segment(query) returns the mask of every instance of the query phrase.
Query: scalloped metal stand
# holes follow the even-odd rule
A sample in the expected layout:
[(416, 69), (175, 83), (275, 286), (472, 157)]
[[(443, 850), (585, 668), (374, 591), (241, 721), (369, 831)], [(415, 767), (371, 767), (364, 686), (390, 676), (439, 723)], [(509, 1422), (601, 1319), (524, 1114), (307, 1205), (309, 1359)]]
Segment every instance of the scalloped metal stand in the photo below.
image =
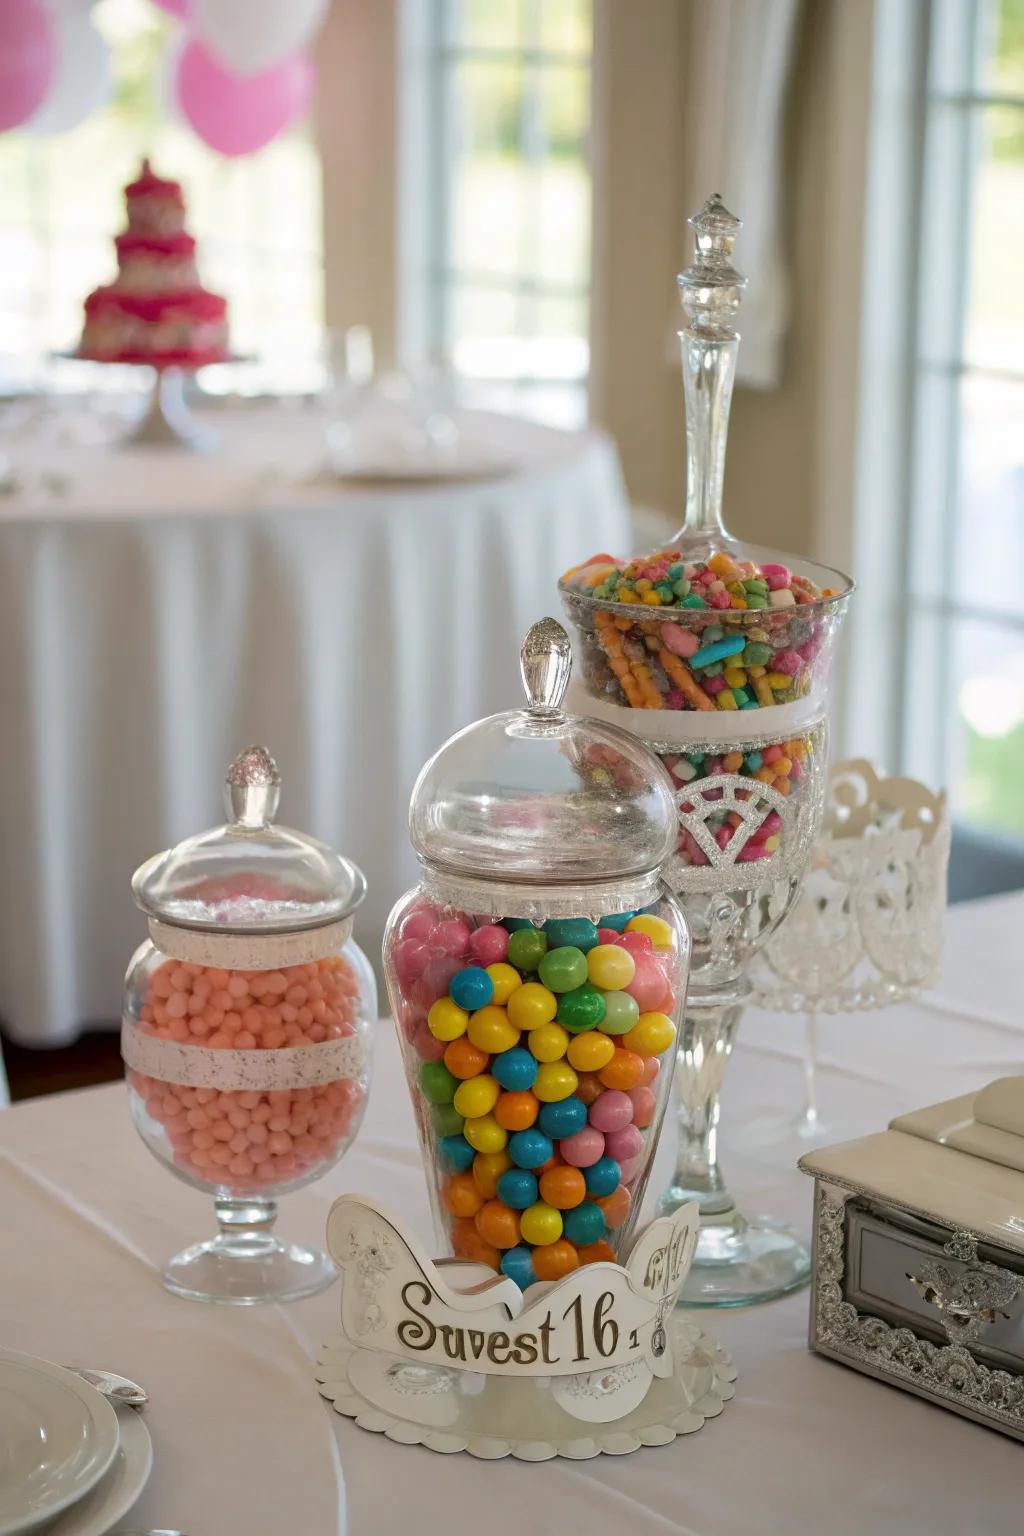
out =
[[(608, 1424), (583, 1424), (560, 1407), (551, 1391), (551, 1377), (515, 1380), (467, 1371), (427, 1369), (414, 1360), (356, 1347), (341, 1334), (321, 1349), (316, 1375), (323, 1396), (360, 1427), (402, 1444), (417, 1444), (444, 1455), (464, 1451), (480, 1459), (514, 1458), (525, 1461), (541, 1461), (559, 1457), (575, 1460), (630, 1453), (644, 1446), (664, 1445), (700, 1429), (709, 1418), (717, 1417), (734, 1396), (736, 1375), (730, 1356), (694, 1323), (676, 1314), (671, 1321), (677, 1365), (671, 1378), (654, 1381), (639, 1408)], [(600, 1379), (590, 1383), (588, 1390), (601, 1391)]]

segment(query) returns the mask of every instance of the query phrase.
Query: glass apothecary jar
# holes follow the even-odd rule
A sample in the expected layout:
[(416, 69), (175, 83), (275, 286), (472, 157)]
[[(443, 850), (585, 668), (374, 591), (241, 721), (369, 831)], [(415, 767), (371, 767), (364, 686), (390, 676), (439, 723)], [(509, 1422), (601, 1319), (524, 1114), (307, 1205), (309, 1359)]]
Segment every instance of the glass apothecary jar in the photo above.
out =
[(671, 781), (653, 754), (621, 729), (566, 714), (560, 706), (571, 668), (568, 634), (550, 618), (533, 627), (523, 645), (522, 668), (529, 706), (483, 719), (452, 738), (421, 771), (410, 804), (411, 839), (423, 868), (421, 884), (396, 904), (385, 937), (385, 966), (438, 1234), (445, 1251), (498, 1268), (522, 1286), (557, 1279), (583, 1263), (616, 1258), (633, 1234), (668, 1098), (685, 996), (691, 945), (681, 910), (661, 883), (660, 868), (674, 847), (676, 810)]
[(149, 936), (133, 957), (126, 976), (121, 1044), (133, 1120), (148, 1149), (178, 1177), (213, 1196), (221, 1232), (170, 1259), (163, 1276), (167, 1289), (189, 1298), (246, 1304), (309, 1295), (332, 1282), (334, 1267), (322, 1251), (285, 1243), (273, 1233), (277, 1197), (319, 1177), (343, 1155), (359, 1128), (369, 1088), (377, 990), (369, 963), (351, 937), (354, 912), (365, 896), (366, 880), (353, 863), (305, 834), (274, 824), (280, 792), (279, 770), (265, 748), (251, 747), (231, 764), (224, 787), (229, 822), (193, 837), (143, 864), (133, 878), (133, 896), (149, 920)]

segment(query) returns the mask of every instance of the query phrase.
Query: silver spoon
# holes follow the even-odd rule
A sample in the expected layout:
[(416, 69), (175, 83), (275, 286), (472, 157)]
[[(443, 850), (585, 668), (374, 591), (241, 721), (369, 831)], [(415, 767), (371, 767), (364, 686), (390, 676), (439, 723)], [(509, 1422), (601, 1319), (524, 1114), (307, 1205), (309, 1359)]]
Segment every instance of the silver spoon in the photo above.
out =
[(129, 1379), (112, 1372), (72, 1366), (65, 1367), (78, 1375), (111, 1401), (136, 1408), (141, 1408), (149, 1402), (149, 1394), (144, 1388)]

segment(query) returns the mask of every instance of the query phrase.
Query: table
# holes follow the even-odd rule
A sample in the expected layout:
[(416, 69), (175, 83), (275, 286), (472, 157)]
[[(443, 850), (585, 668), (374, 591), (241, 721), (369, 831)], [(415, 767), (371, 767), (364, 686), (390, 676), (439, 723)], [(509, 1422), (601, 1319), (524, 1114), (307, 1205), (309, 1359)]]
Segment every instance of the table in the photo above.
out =
[[(458, 1536), (521, 1536), (525, 1524), (539, 1536), (585, 1531), (590, 1536), (750, 1536), (751, 1531), (825, 1531), (840, 1536), (1016, 1535), (1020, 1528), (1021, 1450), (1007, 1438), (806, 1352), (807, 1291), (766, 1306), (702, 1317), (733, 1355), (739, 1371), (737, 1397), (722, 1417), (669, 1447), (585, 1463), (480, 1463), (392, 1445), (335, 1415), (314, 1391), (311, 1356), (336, 1325), (338, 1290), (296, 1305), (245, 1311), (180, 1302), (162, 1292), (154, 1266), (207, 1225), (203, 1199), (162, 1171), (133, 1134), (122, 1089), (117, 1086), (28, 1103), (0, 1114), (0, 1209), (4, 1214), (0, 1341), (54, 1358), (107, 1365), (147, 1384), (156, 1460), (152, 1481), (130, 1523), (175, 1526), (195, 1536), (279, 1536), (283, 1527), (305, 1536), (405, 1536), (412, 1531)], [(858, 1133), (879, 1129), (897, 1112), (979, 1087), (996, 1076), (1020, 1070), (1024, 1033), (1017, 1001), (1015, 941), (1024, 920), (1024, 893), (952, 909), (942, 982), (929, 999), (880, 1014), (822, 1022), (822, 1105)], [(309, 1239), (321, 1233), (331, 1200), (347, 1190), (377, 1195), (428, 1237), (425, 1193), (391, 1025), (380, 1024), (374, 1090), (361, 1136), (343, 1163), (317, 1185), (284, 1201), (283, 1229)], [(737, 1127), (768, 1111), (800, 1105), (799, 1021), (752, 1014), (744, 1025), (725, 1089), (727, 1123)], [(729, 1156), (728, 1166), (751, 1211), (764, 1208), (809, 1228), (812, 1183), (794, 1170), (796, 1148), (783, 1145)], [(672, 1150), (669, 1132), (652, 1186), (661, 1187)]]
[(628, 507), (614, 446), (599, 432), (567, 433), (481, 412), (464, 417), (465, 431), (519, 466), (507, 477), (474, 483), (399, 486), (308, 483), (324, 452), (316, 420), (308, 411), (281, 405), (223, 408), (214, 413), (223, 451), (211, 458), (156, 449), (63, 448), (48, 459), (51, 471), (71, 476), (68, 492), (32, 502), (0, 494), (0, 695), (5, 743), (0, 770), (0, 1022), (25, 1045), (61, 1044), (84, 1023), (117, 1019), (123, 970), (145, 931), (130, 898), (130, 874), (150, 854), (223, 819), (221, 787), (229, 761), (253, 740), (269, 746), (284, 774), (281, 819), (341, 848), (363, 867), (371, 887), (356, 933), (375, 955), (390, 906), (415, 877), (406, 832), (409, 793), (420, 766), (449, 734), (474, 719), (521, 701), (517, 649), (530, 622), (557, 609), (556, 578), (593, 549), (628, 547)]

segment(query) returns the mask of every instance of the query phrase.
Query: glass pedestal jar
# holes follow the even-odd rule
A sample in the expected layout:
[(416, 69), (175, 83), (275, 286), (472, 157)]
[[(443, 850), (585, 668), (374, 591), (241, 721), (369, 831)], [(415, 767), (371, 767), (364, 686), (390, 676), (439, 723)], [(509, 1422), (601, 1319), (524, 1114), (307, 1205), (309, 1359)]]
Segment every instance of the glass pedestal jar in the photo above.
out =
[(135, 875), (134, 895), (149, 916), (150, 938), (137, 950), (126, 977), (122, 1041), (132, 1118), (145, 1144), (176, 1176), (213, 1197), (220, 1233), (172, 1257), (162, 1273), (167, 1289), (191, 1299), (248, 1304), (310, 1295), (332, 1282), (335, 1267), (321, 1250), (284, 1242), (273, 1233), (277, 1198), (321, 1176), (347, 1149), (360, 1125), (369, 1088), (376, 993), (371, 967), (351, 937), (352, 913), (366, 891), (356, 866), (304, 835), (271, 825), (280, 784), (272, 759), (261, 749), (250, 749), (231, 767), (227, 786), (232, 822), (151, 860)]

